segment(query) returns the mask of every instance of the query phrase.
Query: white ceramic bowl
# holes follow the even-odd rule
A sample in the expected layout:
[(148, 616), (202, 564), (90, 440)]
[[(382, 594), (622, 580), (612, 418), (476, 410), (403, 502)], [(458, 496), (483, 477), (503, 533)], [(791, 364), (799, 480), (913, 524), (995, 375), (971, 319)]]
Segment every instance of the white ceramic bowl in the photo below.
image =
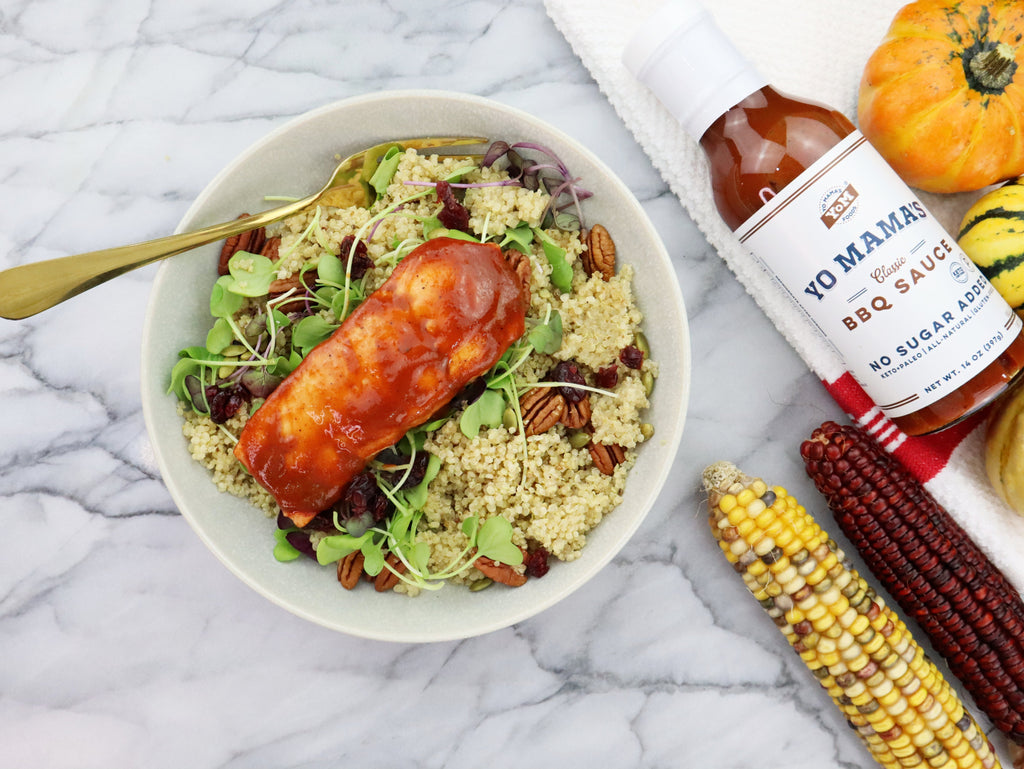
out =
[(587, 221), (604, 223), (618, 243), (621, 261), (634, 264), (636, 298), (647, 319), (645, 330), (661, 372), (646, 419), (656, 426), (656, 437), (642, 446), (621, 505), (590, 534), (580, 559), (569, 563), (554, 562), (548, 574), (517, 589), (496, 588), (474, 593), (453, 584), (415, 598), (366, 590), (345, 591), (337, 583), (333, 569), (320, 567), (307, 559), (281, 564), (272, 557), (274, 523), (247, 503), (215, 489), (206, 470), (189, 457), (174, 396), (167, 394), (168, 377), (180, 348), (202, 342), (210, 325), (208, 302), (220, 243), (168, 259), (156, 276), (143, 334), (142, 357), (142, 399), (147, 427), (163, 477), (181, 512), (211, 551), (245, 583), (275, 603), (310, 621), (356, 636), (390, 641), (419, 642), (464, 638), (503, 628), (540, 612), (576, 590), (612, 559), (641, 523), (661, 490), (680, 441), (689, 394), (690, 348), (684, 304), (669, 258), (652, 225), (629, 190), (592, 154), (569, 137), (525, 113), (483, 98), (438, 91), (404, 91), (383, 93), (341, 101), (297, 117), (244, 152), (209, 184), (179, 224), (179, 232), (234, 218), (240, 213), (264, 209), (263, 194), (305, 194), (321, 185), (340, 156), (397, 137), (424, 135), (477, 135), (550, 146), (595, 195), (583, 205)]

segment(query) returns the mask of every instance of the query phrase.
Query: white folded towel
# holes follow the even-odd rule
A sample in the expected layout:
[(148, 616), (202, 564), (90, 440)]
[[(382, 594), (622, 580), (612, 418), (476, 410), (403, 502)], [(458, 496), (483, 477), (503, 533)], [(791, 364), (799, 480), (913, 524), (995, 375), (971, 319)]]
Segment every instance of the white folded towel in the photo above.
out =
[[(999, 500), (986, 480), (983, 463), (983, 429), (977, 418), (931, 437), (908, 438), (892, 427), (854, 383), (837, 357), (823, 346), (782, 293), (752, 261), (720, 218), (713, 204), (703, 153), (648, 90), (622, 65), (622, 52), (635, 31), (663, 0), (545, 0), (546, 10), (697, 225), (767, 315), (847, 413), (864, 426), (917, 475), (1023, 594), (1024, 582), (1024, 519)], [(754, 0), (706, 0), (706, 6), (735, 44), (778, 90), (826, 104), (855, 119), (857, 90), (863, 67), (904, 0), (876, 0), (870, 3), (842, 3), (831, 0), (776, 0), (770, 4)], [(954, 235), (962, 215), (977, 194), (941, 196), (918, 193), (922, 200)]]

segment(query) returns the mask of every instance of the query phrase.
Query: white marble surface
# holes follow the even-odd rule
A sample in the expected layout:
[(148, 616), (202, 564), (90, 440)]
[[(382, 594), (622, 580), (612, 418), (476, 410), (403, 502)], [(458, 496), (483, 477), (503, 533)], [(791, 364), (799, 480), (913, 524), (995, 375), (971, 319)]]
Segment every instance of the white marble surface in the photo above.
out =
[(153, 267), (128, 275), (32, 319), (0, 322), (0, 515), (5, 530), (0, 570), (0, 767), (468, 767), (475, 766), (869, 767), (875, 764), (719, 554), (707, 531), (698, 473), (708, 462), (724, 457), (812, 499), (795, 447), (821, 420), (841, 416), (817, 382), (711, 251), (535, 0), (341, 1), (247, 0), (3, 0), (0, 20), (0, 267), (169, 234), (196, 194), (235, 154), (290, 117), (338, 98), (391, 88), (436, 87), (484, 95), (531, 112), (563, 129), (603, 157), (640, 198), (673, 255), (690, 316), (694, 347), (693, 400), (675, 471), (656, 508), (630, 544), (597, 578), (559, 605), (514, 627), (467, 641), (416, 646), (376, 643), (340, 635), (300, 620), (249, 591), (206, 550), (174, 508), (153, 461), (141, 414), (138, 368), (140, 333)]

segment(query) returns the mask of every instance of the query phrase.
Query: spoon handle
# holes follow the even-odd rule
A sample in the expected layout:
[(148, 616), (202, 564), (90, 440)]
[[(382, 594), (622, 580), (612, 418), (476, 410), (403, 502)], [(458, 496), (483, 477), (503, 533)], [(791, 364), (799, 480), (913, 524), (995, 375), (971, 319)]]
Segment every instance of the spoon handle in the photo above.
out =
[(321, 193), (247, 217), (145, 242), (25, 264), (0, 272), (0, 317), (16, 320), (32, 316), (120, 275), (145, 265), (209, 243), (255, 229), (291, 216), (316, 203)]

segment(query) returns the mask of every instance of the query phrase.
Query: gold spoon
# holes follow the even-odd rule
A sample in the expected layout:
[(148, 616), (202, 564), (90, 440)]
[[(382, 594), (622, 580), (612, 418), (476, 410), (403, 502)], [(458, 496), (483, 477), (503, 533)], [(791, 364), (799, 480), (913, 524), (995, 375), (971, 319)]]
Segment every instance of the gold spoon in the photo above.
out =
[(137, 244), (101, 250), (22, 265), (0, 272), (0, 317), (16, 320), (34, 315), (124, 273), (156, 261), (287, 218), (319, 204), (347, 206), (365, 204), (366, 183), (383, 154), (391, 147), (397, 145), (403, 148), (446, 150), (451, 147), (488, 143), (484, 137), (428, 137), (392, 141), (352, 154), (337, 165), (329, 181), (317, 192), (300, 200), (247, 217)]

